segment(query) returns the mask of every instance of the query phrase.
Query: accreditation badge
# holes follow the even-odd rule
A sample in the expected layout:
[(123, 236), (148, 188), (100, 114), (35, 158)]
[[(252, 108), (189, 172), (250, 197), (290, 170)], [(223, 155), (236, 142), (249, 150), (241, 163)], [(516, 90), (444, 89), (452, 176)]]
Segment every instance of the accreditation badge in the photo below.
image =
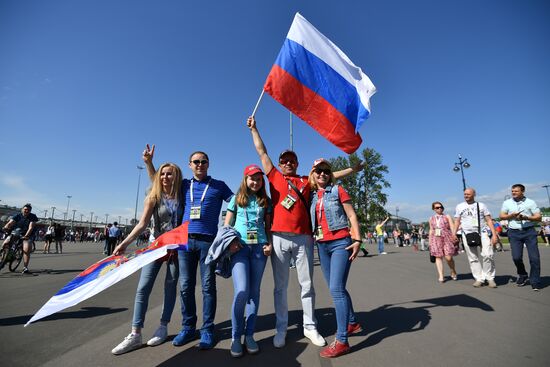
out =
[(317, 226), (315, 234), (316, 240), (322, 240), (324, 237), (322, 228), (319, 224), (319, 226)]
[(192, 206), (190, 209), (190, 219), (200, 219), (201, 215), (201, 207), (199, 206)]
[(443, 234), (442, 233), (440, 228), (436, 228), (435, 231), (435, 236), (439, 237)]
[(249, 244), (258, 244), (258, 234), (256, 230), (247, 230), (246, 239), (246, 243)]
[(295, 198), (289, 194), (287, 194), (287, 196), (282, 200), (281, 205), (288, 210), (295, 204), (296, 200), (296, 198)]

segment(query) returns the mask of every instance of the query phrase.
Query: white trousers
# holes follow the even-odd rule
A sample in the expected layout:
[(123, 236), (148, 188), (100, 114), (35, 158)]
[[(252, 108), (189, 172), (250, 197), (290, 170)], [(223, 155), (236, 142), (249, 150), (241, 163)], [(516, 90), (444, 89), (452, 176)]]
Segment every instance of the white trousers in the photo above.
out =
[(482, 244), (480, 253), (480, 247), (477, 246), (471, 247), (467, 245), (465, 234), (462, 234), (462, 238), (465, 245), (464, 247), (467, 255), (471, 271), (474, 278), (479, 281), (494, 280), (495, 274), (495, 265), (493, 248), (489, 237), (484, 231), (481, 235)]
[(286, 332), (288, 325), (288, 306), (287, 293), (289, 277), (289, 269), (291, 257), (295, 261), (297, 277), (301, 288), (301, 298), (303, 313), (303, 326), (307, 329), (316, 329), (316, 320), (314, 315), (315, 297), (315, 292), (313, 284), (313, 239), (311, 235), (298, 235), (279, 232), (273, 232), (273, 253), (271, 256), (274, 280), (274, 303), (276, 318), (276, 332)]

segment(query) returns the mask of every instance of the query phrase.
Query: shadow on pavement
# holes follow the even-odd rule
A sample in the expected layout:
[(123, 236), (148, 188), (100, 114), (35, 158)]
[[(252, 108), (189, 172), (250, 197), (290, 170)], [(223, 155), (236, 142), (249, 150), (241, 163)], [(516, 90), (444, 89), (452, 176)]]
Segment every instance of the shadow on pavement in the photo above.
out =
[[(263, 366), (292, 367), (302, 365), (298, 362), (297, 357), (302, 354), (309, 343), (303, 341), (304, 338), (301, 327), (302, 323), (302, 310), (293, 310), (289, 312), (289, 328), (287, 332), (286, 345), (283, 349), (278, 349), (273, 346), (272, 339), (274, 332), (275, 318), (274, 314), (262, 315), (257, 318), (256, 325), (256, 333), (264, 331), (273, 331), (268, 337), (263, 339), (256, 339), (260, 348), (261, 361), (257, 355), (249, 355), (245, 352), (244, 356), (240, 358), (232, 358), (228, 349), (223, 349), (219, 347), (220, 342), (226, 340), (231, 340), (231, 320), (227, 320), (216, 325), (215, 334), (217, 344), (212, 350), (206, 351), (200, 351), (196, 345), (198, 344), (198, 339), (181, 348), (181, 352), (162, 363), (157, 366), (166, 367), (188, 365), (213, 366), (251, 366), (258, 367), (259, 362)], [(317, 312), (329, 311), (329, 309), (317, 310)]]
[(33, 273), (44, 274), (51, 274), (55, 275), (69, 273), (80, 273), (86, 269), (38, 269), (36, 270), (32, 270)]
[[(419, 303), (428, 304), (417, 307), (406, 307), (398, 305), (384, 305), (368, 312), (356, 312), (357, 319), (365, 327), (364, 331), (355, 336), (366, 338), (352, 347), (352, 352), (375, 345), (387, 338), (404, 333), (410, 333), (425, 329), (431, 320), (431, 313), (429, 309), (435, 307), (466, 307), (475, 308), (489, 312), (494, 310), (491, 306), (469, 295), (460, 294), (444, 297), (417, 300), (404, 303), (409, 305)], [(259, 316), (256, 325), (256, 333), (271, 331), (270, 335), (262, 339), (257, 339), (260, 349), (262, 367), (279, 366), (300, 366), (298, 359), (310, 342), (304, 342), (302, 330), (302, 310), (291, 310), (289, 314), (289, 328), (287, 333), (286, 346), (282, 349), (275, 348), (272, 343), (272, 337), (274, 333), (275, 316), (272, 314)], [(182, 347), (178, 354), (159, 364), (160, 367), (167, 367), (198, 364), (204, 366), (222, 365), (227, 366), (252, 366), (257, 367), (260, 362), (257, 356), (244, 354), (242, 358), (232, 358), (227, 348), (228, 342), (231, 338), (231, 320), (227, 320), (216, 325), (215, 335), (217, 344), (211, 351), (200, 351), (197, 346), (198, 339)], [(331, 342), (336, 331), (336, 322), (333, 308), (316, 309), (319, 325), (319, 332)], [(221, 348), (220, 343), (224, 341), (227, 347)], [(172, 335), (169, 340), (173, 339)]]
[[(127, 310), (127, 308), (116, 308), (114, 309), (106, 307), (83, 307), (81, 310), (77, 311), (64, 312), (56, 313), (45, 318), (37, 321), (34, 323), (39, 323), (53, 320), (70, 319), (80, 319), (89, 318), (111, 314), (116, 313), (123, 312)], [(24, 315), (13, 317), (0, 319), (0, 326), (24, 325), (33, 315)]]
[(497, 285), (505, 285), (511, 282), (514, 282), (518, 279), (509, 275), (498, 275), (496, 276), (495, 277), (495, 281)]
[(231, 358), (229, 350), (216, 347), (207, 351), (201, 351), (195, 346), (183, 350), (178, 354), (159, 364), (156, 366), (163, 367), (198, 366), (246, 366), (258, 367), (260, 364), (264, 367), (270, 366), (285, 367), (296, 367), (301, 366), (297, 359), (307, 346), (308, 343), (302, 342), (288, 342), (284, 349), (278, 349), (274, 348), (270, 337), (266, 339), (257, 340), (260, 350), (259, 355), (247, 355), (246, 353), (240, 358)]
[(25, 276), (37, 276), (46, 274), (57, 275), (69, 273), (79, 273), (85, 270), (83, 269), (30, 269), (30, 272), (26, 274), (22, 274), (20, 270), (13, 272), (5, 272), (0, 275), (0, 278), (9, 278)]
[[(402, 303), (400, 304), (423, 303), (427, 303), (428, 305), (417, 307), (404, 307), (397, 305), (384, 305), (368, 312), (356, 312), (356, 316), (359, 322), (364, 328), (363, 332), (354, 335), (359, 336), (365, 335), (367, 338), (356, 344), (352, 345), (352, 352), (375, 345), (387, 338), (401, 334), (414, 332), (425, 329), (431, 320), (431, 314), (429, 309), (435, 307), (452, 307), (454, 306), (475, 308), (489, 312), (494, 310), (491, 306), (473, 297), (463, 294), (444, 297), (418, 300)], [(332, 325), (332, 327), (320, 327), (319, 329), (322, 335), (328, 336), (327, 341), (329, 342), (333, 339), (332, 335), (336, 334), (336, 323), (333, 309), (323, 309), (316, 312), (321, 312), (321, 320), (320, 325)]]

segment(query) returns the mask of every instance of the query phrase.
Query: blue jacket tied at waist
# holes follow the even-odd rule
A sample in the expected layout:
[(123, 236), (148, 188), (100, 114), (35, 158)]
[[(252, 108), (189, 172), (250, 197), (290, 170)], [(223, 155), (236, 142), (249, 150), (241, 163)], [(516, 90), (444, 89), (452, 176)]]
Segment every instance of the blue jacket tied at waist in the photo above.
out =
[(229, 249), (230, 244), (236, 239), (240, 238), (239, 234), (233, 227), (227, 226), (219, 228), (219, 229), (213, 242), (209, 249), (205, 262), (207, 265), (212, 262), (216, 263), (215, 273), (225, 278), (229, 278), (231, 275), (231, 263), (230, 259), (231, 255)]

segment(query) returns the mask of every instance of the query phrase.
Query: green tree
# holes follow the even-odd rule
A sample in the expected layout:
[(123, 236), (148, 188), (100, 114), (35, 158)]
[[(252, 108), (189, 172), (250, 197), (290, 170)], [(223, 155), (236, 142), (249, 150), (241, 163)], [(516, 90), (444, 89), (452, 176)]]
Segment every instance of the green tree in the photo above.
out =
[(391, 187), (390, 183), (386, 180), (385, 175), (389, 172), (387, 166), (383, 164), (381, 154), (370, 148), (365, 148), (360, 154), (360, 156), (354, 153), (347, 157), (339, 157), (330, 159), (334, 171), (340, 170), (355, 165), (361, 160), (364, 162), (364, 168), (356, 174), (348, 176), (340, 180), (341, 185), (344, 187), (351, 197), (358, 219), (362, 233), (375, 224), (374, 222), (380, 219), (384, 219), (388, 214), (384, 208), (387, 202), (387, 195), (382, 191), (386, 188)]

